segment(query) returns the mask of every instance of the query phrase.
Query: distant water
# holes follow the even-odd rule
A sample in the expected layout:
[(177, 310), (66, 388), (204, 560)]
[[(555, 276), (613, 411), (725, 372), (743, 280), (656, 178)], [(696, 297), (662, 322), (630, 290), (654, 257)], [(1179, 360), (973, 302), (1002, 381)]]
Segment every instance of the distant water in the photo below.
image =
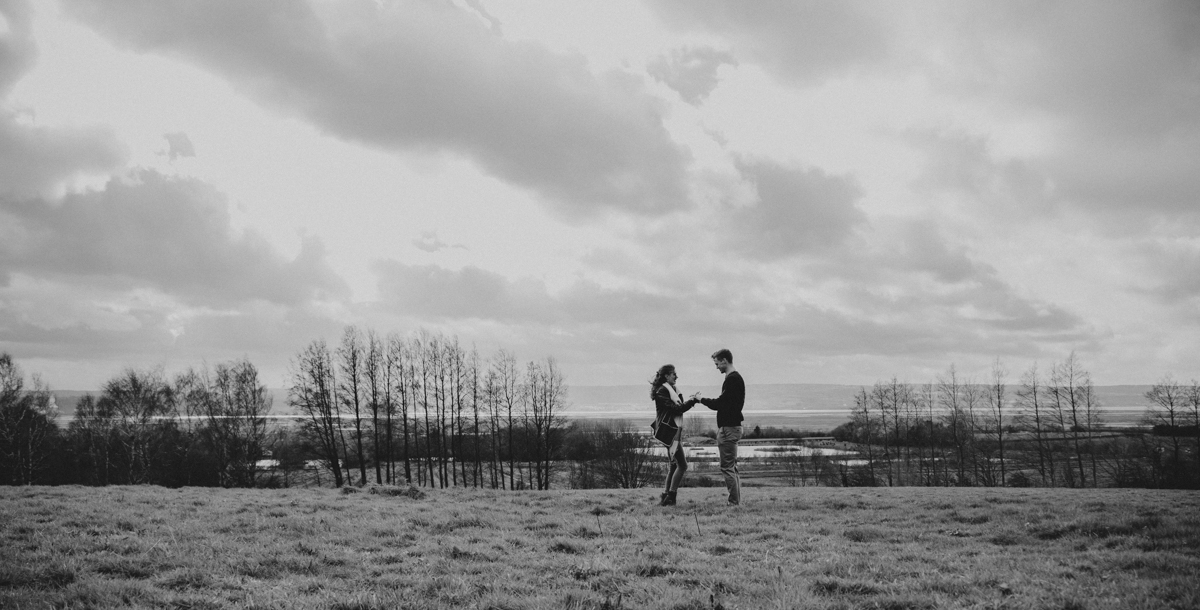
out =
[[(747, 401), (744, 410), (745, 426), (770, 426), (827, 431), (849, 420), (855, 396), (862, 386), (826, 384), (750, 384), (747, 389)], [(569, 406), (565, 413), (568, 417), (583, 419), (624, 419), (636, 423), (653, 418), (654, 408), (649, 396), (649, 384), (610, 386), (569, 386)], [(1146, 410), (1145, 392), (1151, 387), (1143, 385), (1095, 386), (1106, 421), (1111, 424), (1124, 425), (1136, 423)], [(73, 418), (75, 406), (87, 391), (54, 391), (61, 416), (59, 422), (64, 425)], [(272, 389), (273, 415), (286, 416), (291, 412), (286, 403), (286, 390)], [(703, 396), (714, 397), (720, 394), (720, 386), (684, 386), (679, 387), (686, 397), (699, 391)], [(708, 419), (715, 425), (715, 413), (698, 404), (687, 416)], [(1008, 385), (1009, 400), (1014, 400), (1016, 386)]]
[[(819, 430), (829, 430), (849, 420), (855, 396), (863, 386), (825, 384), (750, 384), (747, 389), (747, 398), (743, 413), (746, 419), (745, 426), (772, 426)], [(590, 418), (628, 419), (635, 422), (653, 416), (654, 408), (649, 396), (649, 384), (613, 386), (574, 386), (570, 387), (571, 417)], [(1136, 423), (1146, 411), (1145, 393), (1151, 387), (1142, 385), (1122, 385), (1118, 386), (1096, 386), (1095, 390), (1105, 419), (1109, 424), (1124, 425)], [(720, 386), (684, 386), (679, 388), (686, 397), (698, 391), (704, 396), (712, 397), (720, 394)], [(698, 404), (687, 417), (715, 418), (715, 413)], [(1015, 400), (1017, 387), (1009, 385), (1006, 389), (1009, 402)]]

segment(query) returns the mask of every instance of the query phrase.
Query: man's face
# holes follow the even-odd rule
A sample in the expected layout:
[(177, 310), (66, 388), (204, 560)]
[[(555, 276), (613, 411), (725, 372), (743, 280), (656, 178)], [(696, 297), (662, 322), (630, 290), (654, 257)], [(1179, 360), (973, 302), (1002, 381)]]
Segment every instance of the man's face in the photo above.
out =
[(725, 359), (720, 359), (714, 358), (713, 361), (716, 367), (722, 374), (727, 373), (730, 366), (730, 362)]

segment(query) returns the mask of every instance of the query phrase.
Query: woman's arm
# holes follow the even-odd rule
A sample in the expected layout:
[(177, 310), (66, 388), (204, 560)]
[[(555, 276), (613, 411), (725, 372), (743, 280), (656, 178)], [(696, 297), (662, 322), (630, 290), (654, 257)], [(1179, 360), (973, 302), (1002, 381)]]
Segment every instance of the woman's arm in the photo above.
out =
[(677, 404), (672, 400), (668, 389), (664, 387), (660, 387), (655, 394), (655, 400), (657, 409), (668, 413), (672, 415), (683, 415), (692, 406), (682, 406)]

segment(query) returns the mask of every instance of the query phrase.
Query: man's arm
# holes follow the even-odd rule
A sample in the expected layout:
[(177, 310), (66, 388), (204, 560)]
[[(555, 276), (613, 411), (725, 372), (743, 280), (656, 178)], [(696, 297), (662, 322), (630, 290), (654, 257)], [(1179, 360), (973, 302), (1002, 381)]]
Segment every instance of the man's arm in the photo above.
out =
[(712, 410), (717, 411), (724, 407), (730, 406), (739, 402), (744, 403), (745, 391), (745, 386), (739, 375), (734, 379), (728, 376), (722, 384), (722, 393), (716, 398), (701, 398), (700, 402)]

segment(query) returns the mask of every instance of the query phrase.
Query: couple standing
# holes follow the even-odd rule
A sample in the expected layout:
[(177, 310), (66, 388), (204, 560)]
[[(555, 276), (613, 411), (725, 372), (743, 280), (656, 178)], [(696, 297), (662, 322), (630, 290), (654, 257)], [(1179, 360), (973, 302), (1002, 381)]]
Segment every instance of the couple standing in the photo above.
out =
[(688, 467), (682, 444), (683, 433), (682, 418), (697, 402), (717, 412), (719, 463), (728, 492), (728, 502), (732, 505), (740, 505), (741, 495), (740, 477), (737, 467), (737, 446), (742, 434), (742, 410), (745, 400), (745, 382), (734, 367), (732, 353), (726, 348), (713, 353), (711, 357), (717, 369), (725, 375), (720, 395), (716, 398), (702, 398), (698, 392), (687, 400), (683, 400), (675, 386), (677, 376), (674, 365), (663, 365), (656, 373), (652, 384), (651, 395), (656, 407), (656, 422), (673, 420), (676, 429), (673, 438), (662, 441), (668, 444), (668, 455), (670, 463), (664, 492), (661, 496), (660, 506), (676, 505), (677, 489)]

